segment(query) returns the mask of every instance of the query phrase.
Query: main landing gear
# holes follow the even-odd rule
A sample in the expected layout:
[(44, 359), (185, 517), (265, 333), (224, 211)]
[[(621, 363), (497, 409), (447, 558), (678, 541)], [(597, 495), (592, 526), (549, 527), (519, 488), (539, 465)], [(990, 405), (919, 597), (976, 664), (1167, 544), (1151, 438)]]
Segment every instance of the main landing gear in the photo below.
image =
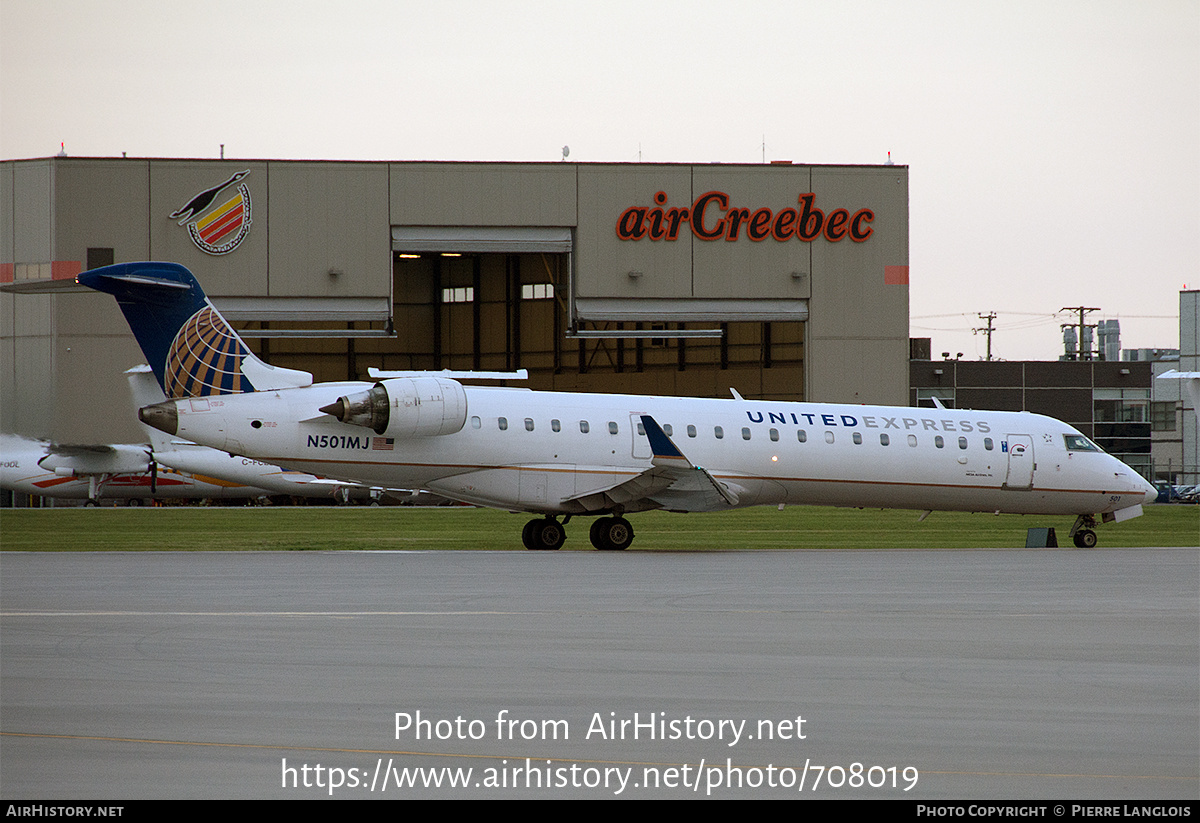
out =
[[(634, 532), (631, 524), (623, 516), (600, 517), (592, 523), (589, 534), (592, 545), (599, 550), (624, 550), (632, 543)], [(547, 517), (528, 521), (522, 530), (522, 542), (528, 550), (558, 550), (565, 541), (565, 523), (559, 523), (554, 517)]]
[(563, 545), (566, 536), (564, 526), (552, 517), (530, 520), (525, 526), (522, 533), (522, 542), (527, 549), (534, 550), (558, 550)]
[(624, 550), (631, 544), (634, 537), (633, 529), (630, 523), (622, 517), (602, 517), (594, 521), (590, 529), (590, 540), (594, 547), (600, 550)]
[(1094, 548), (1097, 544), (1097, 536), (1094, 529), (1096, 525), (1094, 516), (1090, 515), (1080, 515), (1073, 526), (1071, 532), (1075, 547), (1089, 549)]

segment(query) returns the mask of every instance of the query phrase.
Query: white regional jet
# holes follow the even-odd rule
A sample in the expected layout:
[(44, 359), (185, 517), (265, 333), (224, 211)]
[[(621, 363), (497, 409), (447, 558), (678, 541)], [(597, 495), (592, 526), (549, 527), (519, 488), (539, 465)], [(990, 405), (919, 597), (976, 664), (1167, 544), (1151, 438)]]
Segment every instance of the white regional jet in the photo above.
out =
[(375, 381), (313, 384), (309, 373), (273, 367), (256, 358), (212, 306), (192, 274), (178, 263), (142, 262), (103, 267), (80, 275), (77, 282), (115, 296), (169, 400), (140, 409), (139, 418), (165, 432), (225, 451), (364, 484), (428, 489), (454, 500), (541, 515), (526, 524), (521, 538), (529, 549), (558, 549), (572, 516), (599, 515), (590, 528), (591, 543), (599, 549), (625, 549), (634, 537), (626, 514), (658, 508), (681, 512), (714, 511), (755, 505), (814, 504), (841, 506), (1078, 515), (1071, 532), (1077, 546), (1095, 546), (1095, 516), (1120, 521), (1141, 514), (1141, 504), (1155, 499), (1154, 487), (1075, 429), (1052, 418), (1026, 413), (758, 401), (641, 396), (564, 393), (463, 385), (450, 377), (418, 374)]

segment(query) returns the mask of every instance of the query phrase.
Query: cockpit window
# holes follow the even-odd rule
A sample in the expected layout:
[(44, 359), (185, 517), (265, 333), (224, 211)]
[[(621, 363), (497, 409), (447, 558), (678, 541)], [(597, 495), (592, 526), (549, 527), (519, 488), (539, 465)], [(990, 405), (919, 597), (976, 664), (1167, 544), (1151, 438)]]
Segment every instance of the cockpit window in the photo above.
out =
[(1085, 451), (1098, 452), (1103, 450), (1085, 436), (1076, 434), (1066, 434), (1064, 437), (1066, 447), (1068, 451)]

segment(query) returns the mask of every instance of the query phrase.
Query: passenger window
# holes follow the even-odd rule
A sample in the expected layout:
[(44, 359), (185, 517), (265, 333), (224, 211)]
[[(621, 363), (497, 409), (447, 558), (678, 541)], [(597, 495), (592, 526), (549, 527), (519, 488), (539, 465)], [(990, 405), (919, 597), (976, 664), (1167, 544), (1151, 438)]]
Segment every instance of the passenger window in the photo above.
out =
[(958, 445), (961, 450), (966, 450), (968, 447), (968, 442), (966, 437), (959, 436), (958, 441)]
[(807, 435), (805, 430), (801, 429), (797, 431), (797, 438), (800, 443), (805, 443), (807, 440)]
[(861, 445), (863, 441), (861, 433), (855, 431), (852, 436), (853, 443), (857, 445)]
[(909, 434), (907, 437), (908, 446), (913, 447), (917, 447), (917, 439), (915, 435)]
[(883, 446), (887, 446), (890, 444), (890, 440), (889, 436), (885, 433), (880, 433), (880, 444)]
[(617, 423), (613, 421), (608, 421), (608, 430), (611, 435), (617, 435), (619, 430)]
[(508, 426), (508, 420), (504, 417), (498, 417), (498, 424), (499, 430), (503, 431), (507, 430)]
[(772, 442), (778, 442), (779, 438), (779, 433), (777, 429), (771, 428), (769, 431), (769, 437)]
[(534, 431), (534, 423), (533, 419), (529, 418), (525, 418), (524, 423), (526, 431)]
[(687, 436), (690, 438), (695, 438), (697, 435), (697, 431), (695, 426), (690, 423), (687, 427)]
[(938, 435), (934, 438), (935, 448), (942, 449), (944, 446), (944, 440), (942, 436)]
[(673, 436), (673, 428), (671, 424), (664, 424), (662, 427), (665, 434), (669, 437)]
[(579, 423), (580, 431), (583, 433), (589, 433), (590, 429), (589, 423), (585, 420), (581, 420)]
[(481, 429), (481, 418), (477, 416), (471, 416), (471, 424), (472, 428), (477, 429)]
[(742, 434), (743, 440), (749, 441), (751, 438), (751, 430), (747, 427), (742, 427)]
[(716, 439), (723, 439), (723, 428), (717, 425), (714, 429), (714, 435)]
[(835, 441), (834, 433), (830, 431), (825, 431), (825, 442), (832, 445)]
[(552, 431), (557, 432), (561, 432), (561, 422), (557, 419), (551, 419), (551, 425)]
[(984, 448), (989, 451), (993, 450), (993, 440), (990, 438), (984, 438)]

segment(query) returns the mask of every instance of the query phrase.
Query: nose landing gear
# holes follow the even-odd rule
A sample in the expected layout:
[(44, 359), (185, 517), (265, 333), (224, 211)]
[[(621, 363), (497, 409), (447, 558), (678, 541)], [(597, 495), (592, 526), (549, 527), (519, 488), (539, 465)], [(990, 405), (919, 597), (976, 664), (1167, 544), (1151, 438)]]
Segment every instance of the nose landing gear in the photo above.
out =
[(1095, 529), (1095, 517), (1091, 515), (1079, 515), (1070, 531), (1075, 547), (1088, 549), (1096, 547), (1098, 541)]

